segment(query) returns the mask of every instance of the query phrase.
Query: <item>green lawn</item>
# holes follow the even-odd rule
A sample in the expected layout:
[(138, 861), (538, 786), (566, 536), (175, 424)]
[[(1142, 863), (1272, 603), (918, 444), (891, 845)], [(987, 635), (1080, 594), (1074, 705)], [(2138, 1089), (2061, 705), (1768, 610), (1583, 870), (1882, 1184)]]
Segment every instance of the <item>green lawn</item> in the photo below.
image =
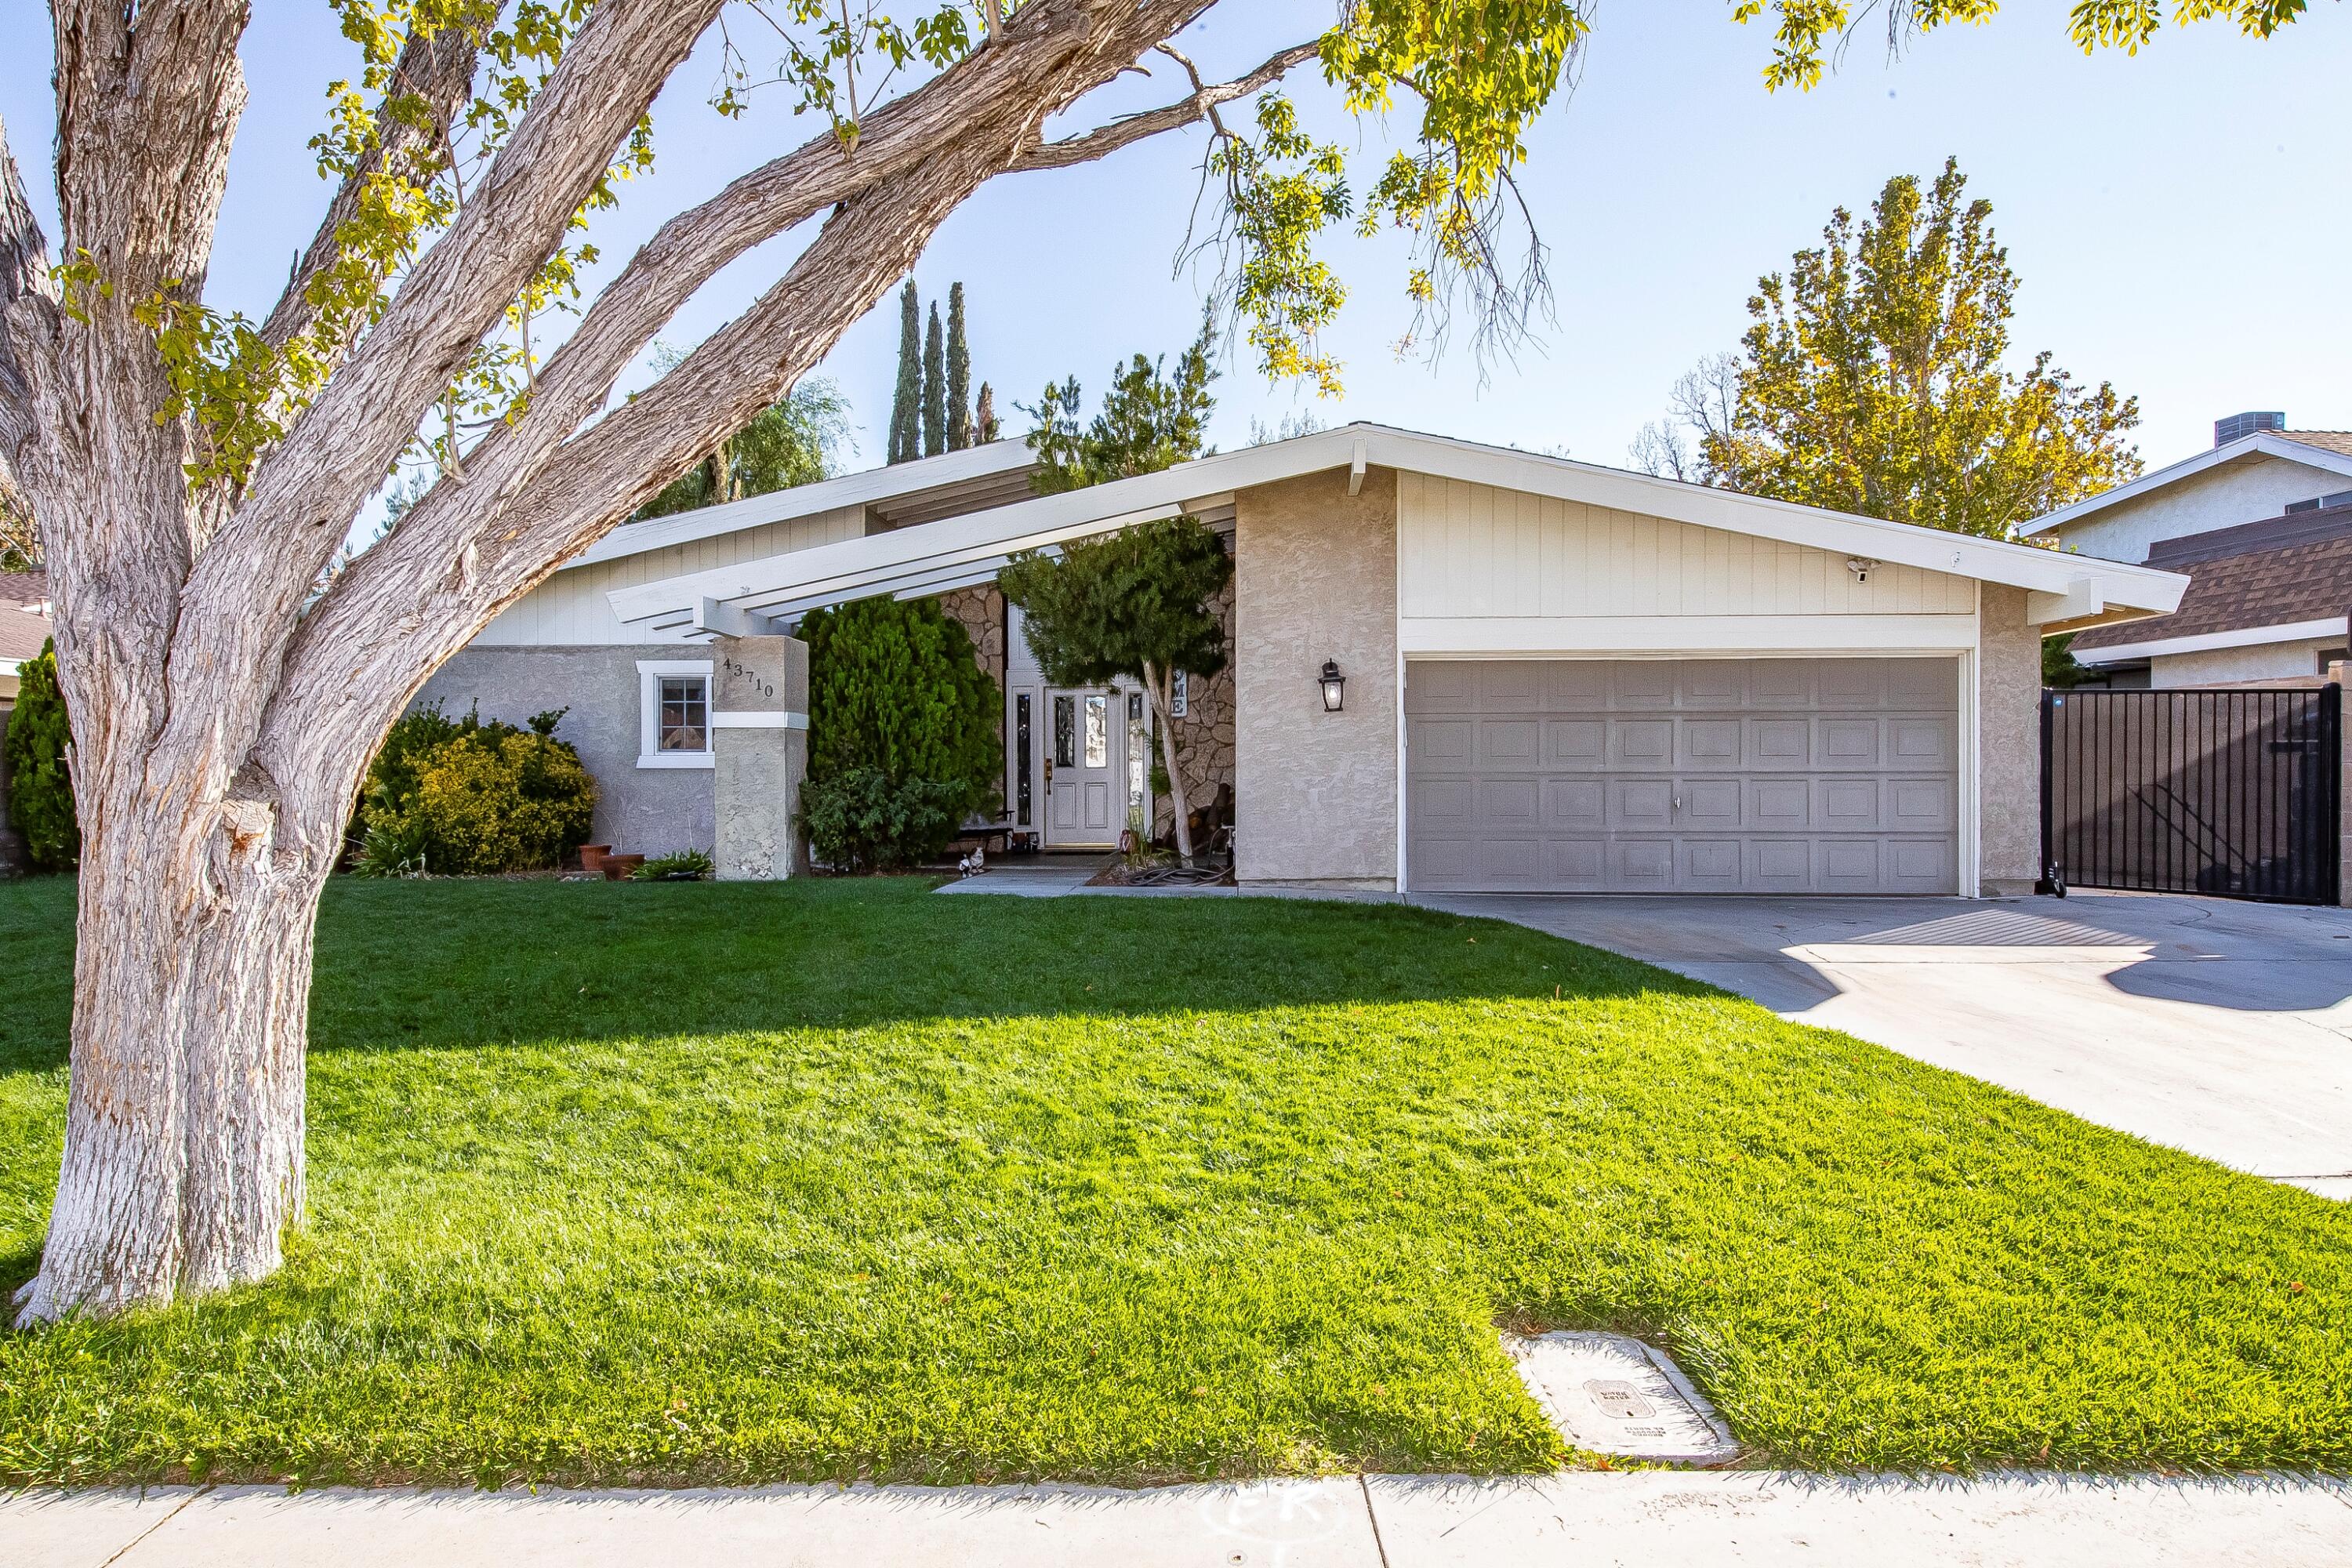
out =
[[(1761, 1457), (1811, 1466), (2352, 1465), (2352, 1215), (2341, 1206), (2166, 1152), (1631, 963), (1509, 927), (1405, 910), (1273, 901), (939, 899), (908, 880), (774, 886), (339, 882), (323, 914), (310, 1075), (312, 1226), (281, 1278), (234, 1298), (0, 1339), (0, 1477), (51, 1482), (193, 1476), (370, 1481), (730, 1482), (817, 1477), (1154, 1479), (1358, 1468), (1486, 1471), (1549, 1468), (1563, 1457), (1496, 1345), (1495, 1324), (1623, 1327), (1666, 1342)], [(0, 1288), (29, 1275), (44, 1225), (62, 1123), (72, 888), (58, 880), (0, 886)]]

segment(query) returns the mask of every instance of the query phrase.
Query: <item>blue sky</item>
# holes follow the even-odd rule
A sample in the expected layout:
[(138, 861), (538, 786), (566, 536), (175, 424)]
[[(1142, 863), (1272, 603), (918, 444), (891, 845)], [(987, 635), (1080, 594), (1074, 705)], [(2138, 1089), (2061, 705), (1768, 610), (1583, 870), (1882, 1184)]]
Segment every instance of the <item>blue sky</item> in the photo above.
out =
[[(2056, 0), (2015, 0), (1993, 25), (1934, 34), (1890, 63), (1880, 37), (1861, 37), (1837, 73), (1814, 92), (1768, 94), (1759, 80), (1769, 35), (1731, 23), (1722, 0), (1602, 4), (1578, 89), (1539, 126), (1526, 186), (1551, 254), (1559, 317), (1515, 362), (1479, 367), (1466, 350), (1399, 362), (1390, 346), (1407, 327), (1399, 247), (1386, 239), (1332, 246), (1353, 298), (1331, 344), (1346, 362), (1347, 397), (1335, 405), (1263, 382), (1244, 358), (1228, 363), (1214, 436), (1226, 447), (1246, 440), (1251, 422), (1311, 407), (1327, 424), (1365, 418), (1622, 464), (1637, 428), (1661, 413), (1673, 379), (1703, 354), (1736, 346), (1754, 279), (1815, 238), (1835, 204), (1862, 209), (1891, 174), (1930, 174), (1957, 153), (2022, 276), (2015, 332), (2019, 361), (2045, 346), (2079, 378), (2108, 379), (2142, 400), (2141, 450), (2155, 467), (2210, 444), (2211, 419), (2244, 408), (2283, 408), (2298, 427), (2352, 427), (2352, 325), (2342, 259), (2352, 251), (2344, 155), (2352, 112), (2352, 16), (2330, 3), (2267, 44), (2242, 40), (2224, 25), (2168, 29), (2141, 56), (2086, 58), (2067, 45)], [(1195, 326), (1207, 277), (1172, 275), (1202, 145), (1198, 132), (1138, 147), (1092, 168), (1000, 180), (950, 220), (917, 269), (927, 296), (961, 278), (971, 296), (975, 376), (996, 384), (1001, 411), (1066, 373), (1097, 391), (1115, 358), (1181, 347)], [(302, 143), (320, 123), (323, 85), (353, 63), (320, 0), (258, 0), (245, 54), (254, 96), (237, 143), (211, 299), (259, 314), (314, 224), (323, 194)], [(814, 129), (772, 98), (733, 122), (708, 110), (716, 57), (708, 47), (683, 68), (656, 108), (657, 167), (599, 227), (609, 268), (663, 217)], [(1331, 0), (1228, 0), (1184, 42), (1206, 71), (1231, 74), (1328, 22)], [(887, 302), (851, 330), (824, 367), (853, 400), (864, 466), (879, 461), (895, 366), (896, 309)], [(51, 121), (48, 40), (12, 27), (16, 48), (0, 57), (0, 105), (20, 158), (45, 152)], [(685, 344), (715, 328), (781, 268), (803, 239), (785, 236), (714, 279), (665, 335)], [(1386, 146), (1381, 126), (1349, 127), (1311, 76), (1297, 90), (1311, 119), (1363, 148), (1368, 170)], [(1176, 96), (1172, 67), (1153, 81), (1129, 79), (1086, 105), (1088, 119)], [(27, 171), (46, 216), (51, 205), (44, 163)]]

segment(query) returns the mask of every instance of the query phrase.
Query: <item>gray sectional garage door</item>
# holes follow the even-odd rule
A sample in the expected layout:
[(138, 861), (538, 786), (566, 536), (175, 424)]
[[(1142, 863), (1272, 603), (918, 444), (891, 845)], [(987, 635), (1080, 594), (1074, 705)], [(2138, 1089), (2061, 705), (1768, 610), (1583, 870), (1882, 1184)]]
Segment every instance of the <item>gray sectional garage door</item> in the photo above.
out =
[(1958, 668), (1952, 658), (1415, 661), (1407, 667), (1408, 885), (1419, 891), (1465, 891), (1954, 894), (1958, 889)]

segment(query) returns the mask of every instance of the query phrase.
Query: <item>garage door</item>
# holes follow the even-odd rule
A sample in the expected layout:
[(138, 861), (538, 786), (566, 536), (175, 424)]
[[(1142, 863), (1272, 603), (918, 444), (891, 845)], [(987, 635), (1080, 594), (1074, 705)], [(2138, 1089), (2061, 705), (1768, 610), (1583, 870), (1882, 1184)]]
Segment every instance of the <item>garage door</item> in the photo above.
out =
[(1958, 891), (1958, 668), (1952, 658), (1762, 659), (1415, 661), (1407, 668), (1408, 883), (1418, 891), (1948, 894)]

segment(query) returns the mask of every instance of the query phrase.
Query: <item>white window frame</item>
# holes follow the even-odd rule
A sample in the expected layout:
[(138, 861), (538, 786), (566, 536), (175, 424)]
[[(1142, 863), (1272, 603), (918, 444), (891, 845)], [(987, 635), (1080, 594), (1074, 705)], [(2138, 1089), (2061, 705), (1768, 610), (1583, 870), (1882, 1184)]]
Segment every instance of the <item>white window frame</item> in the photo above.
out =
[[(637, 662), (640, 682), (640, 752), (636, 765), (641, 769), (711, 769), (716, 764), (709, 744), (715, 727), (715, 666), (711, 660), (642, 660)], [(700, 752), (662, 751), (659, 744), (660, 681), (664, 678), (698, 677), (706, 680), (706, 711), (711, 713), (712, 722), (706, 725), (706, 748)]]

